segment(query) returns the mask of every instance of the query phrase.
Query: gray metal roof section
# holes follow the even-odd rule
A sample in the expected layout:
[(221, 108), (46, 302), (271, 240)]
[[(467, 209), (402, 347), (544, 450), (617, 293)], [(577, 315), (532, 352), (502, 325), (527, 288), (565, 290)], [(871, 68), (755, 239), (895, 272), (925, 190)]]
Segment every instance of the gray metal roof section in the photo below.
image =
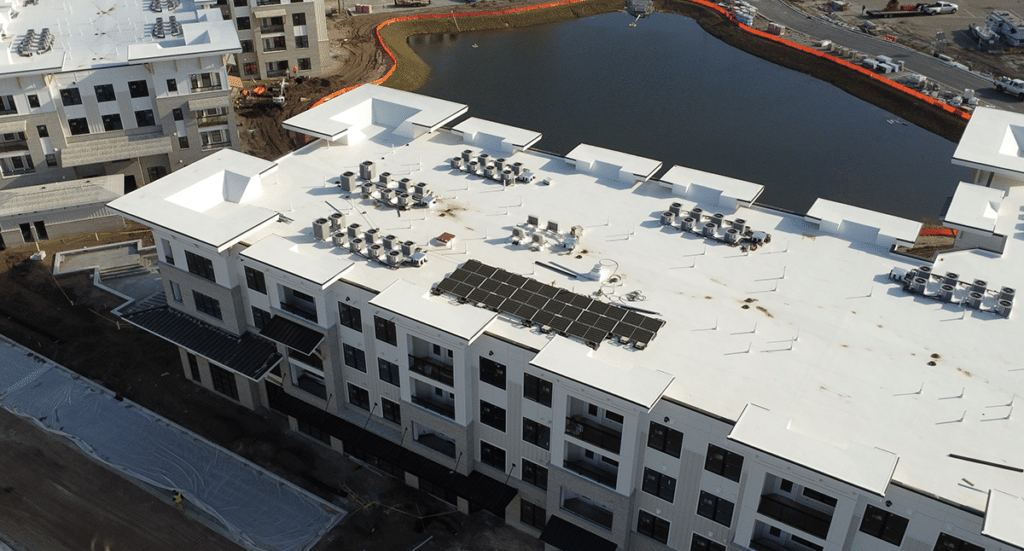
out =
[(104, 204), (123, 195), (123, 175), (101, 176), (85, 179), (50, 183), (41, 185), (0, 190), (0, 218), (11, 216), (91, 205)]
[(170, 138), (166, 136), (149, 137), (119, 136), (110, 138), (95, 140), (74, 144), (63, 150), (60, 157), (61, 165), (66, 168), (123, 159), (170, 153), (172, 149)]
[(122, 318), (131, 323), (228, 369), (255, 381), (260, 381), (282, 358), (273, 342), (254, 334), (247, 332), (240, 337), (197, 320), (186, 314), (175, 311), (167, 306), (125, 314)]
[(267, 338), (307, 355), (311, 355), (325, 338), (324, 334), (304, 326), (283, 316), (273, 316), (271, 321), (259, 332), (260, 336)]

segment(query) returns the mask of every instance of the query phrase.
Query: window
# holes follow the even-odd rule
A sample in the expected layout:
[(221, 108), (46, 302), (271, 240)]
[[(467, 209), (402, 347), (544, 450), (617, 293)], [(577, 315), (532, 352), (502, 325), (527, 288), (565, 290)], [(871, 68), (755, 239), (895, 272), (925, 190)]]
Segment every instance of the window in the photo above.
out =
[(714, 542), (704, 537), (697, 534), (693, 534), (690, 550), (693, 551), (726, 551), (726, 547), (720, 543)]
[(530, 374), (524, 374), (524, 397), (531, 400), (551, 408), (552, 400), (552, 383), (548, 382)]
[(522, 467), (522, 480), (533, 485), (546, 490), (548, 486), (548, 469), (524, 459)]
[(357, 307), (342, 303), (339, 302), (339, 307), (340, 321), (341, 325), (360, 332), (362, 331), (361, 318), (361, 312)]
[(245, 75), (255, 75), (258, 71), (256, 63), (246, 63), (243, 67), (243, 71)]
[(123, 129), (121, 118), (119, 114), (113, 114), (109, 115), (102, 115), (102, 121), (105, 131), (114, 131)]
[(89, 126), (86, 118), (76, 118), (72, 119), (68, 119), (69, 130), (71, 135), (80, 135), (89, 134)]
[(132, 81), (128, 82), (129, 93), (131, 98), (135, 98), (148, 97), (149, 95), (148, 86), (146, 80), (141, 80), (137, 81)]
[(27, 97), (30, 108), (40, 108), (40, 103), (38, 97), (38, 95), (34, 94), (29, 94)]
[(35, 171), (34, 164), (29, 154), (20, 155), (20, 156), (0, 158), (0, 172), (5, 176), (34, 173)]
[(676, 479), (664, 474), (649, 468), (645, 468), (642, 487), (643, 491), (656, 496), (670, 503), (674, 501), (674, 493), (676, 485)]
[(179, 146), (180, 149), (188, 149), (189, 147), (189, 142), (187, 137), (183, 136), (182, 136), (178, 138)]
[(610, 411), (606, 411), (605, 414), (606, 419), (619, 424), (623, 424), (625, 418), (620, 414)]
[(254, 52), (254, 44), (253, 40), (245, 39), (239, 41), (240, 42), (242, 53), (250, 53)]
[(399, 366), (396, 364), (383, 359), (378, 358), (379, 376), (380, 379), (392, 385), (400, 387), (400, 377)]
[(698, 503), (697, 514), (704, 517), (712, 520), (727, 527), (731, 526), (731, 519), (734, 507), (733, 503), (704, 491), (701, 490)]
[(266, 295), (267, 291), (264, 273), (249, 267), (245, 267), (244, 269), (247, 285), (247, 287), (262, 294)]
[(984, 551), (983, 547), (961, 540), (960, 539), (945, 533), (940, 533), (935, 545), (934, 551)]
[(481, 421), (485, 424), (505, 433), (506, 419), (506, 413), (505, 409), (485, 401), (480, 400)]
[(366, 373), (366, 364), (364, 351), (351, 346), (347, 344), (343, 344), (343, 352), (345, 365), (362, 372)]
[(742, 471), (743, 457), (740, 455), (726, 450), (714, 445), (709, 445), (705, 466), (705, 470), (718, 474), (730, 480), (738, 482)]
[(502, 449), (481, 440), (480, 444), (481, 462), (504, 472), (505, 468), (505, 451)]
[(271, 313), (261, 309), (254, 306), (253, 305), (252, 309), (254, 325), (257, 329), (261, 329), (266, 326), (267, 322), (268, 324), (272, 318)]
[(220, 73), (200, 73), (190, 75), (190, 80), (191, 92), (196, 93), (194, 92), (206, 91), (212, 89), (217, 90), (221, 90), (221, 77)]
[(215, 390), (234, 399), (238, 400), (238, 394), (235, 377), (231, 372), (212, 364), (209, 365), (212, 383)]
[(80, 91), (76, 88), (68, 88), (60, 91), (63, 106), (68, 106), (81, 105), (82, 101)]
[(216, 281), (213, 266), (212, 260), (193, 253), (189, 251), (185, 251), (185, 255), (188, 271), (191, 273), (212, 281)]
[(166, 83), (168, 91), (171, 92), (176, 92), (178, 91), (177, 82), (175, 79), (167, 79)]
[(297, 430), (300, 432), (305, 434), (326, 444), (330, 445), (330, 438), (329, 434), (325, 433), (320, 427), (312, 425), (307, 422), (302, 420), (297, 420)]
[(40, 138), (42, 138), (49, 137), (48, 128), (44, 125), (37, 125), (37, 132)]
[(524, 524), (540, 529), (544, 529), (546, 522), (546, 513), (545, 509), (537, 505), (521, 499), (520, 516), (520, 521)]
[(52, 153), (48, 153), (50, 154), (45, 154), (46, 163), (48, 167), (53, 167), (57, 166), (56, 154)]
[(95, 91), (97, 102), (104, 102), (115, 101), (116, 97), (113, 86), (112, 84), (101, 85), (95, 86)]
[(303, 12), (297, 12), (292, 14), (292, 24), (296, 26), (302, 26), (306, 25), (306, 14)]
[(390, 344), (397, 347), (397, 337), (396, 326), (393, 321), (387, 320), (378, 316), (374, 316), (375, 328), (375, 333), (376, 339)]
[(236, 26), (238, 30), (251, 30), (251, 19), (247, 15), (242, 17), (236, 17)]
[(355, 406), (368, 411), (370, 410), (369, 395), (367, 390), (355, 385), (348, 383), (348, 398), (350, 403)]
[(175, 302), (182, 303), (183, 301), (180, 286), (177, 282), (170, 281), (170, 286), (172, 293), (172, 297)]
[(183, 110), (180, 108), (176, 108), (172, 110), (172, 116), (174, 121), (183, 121), (184, 119)]
[(156, 125), (154, 115), (152, 110), (141, 110), (135, 112), (136, 121), (139, 128), (150, 126)]
[(783, 479), (780, 483), (780, 489), (782, 492), (791, 493), (793, 490), (793, 485), (792, 481), (787, 480)]
[(190, 375), (192, 380), (197, 382), (201, 382), (201, 377), (197, 357), (193, 354), (187, 352), (187, 358), (190, 370)]
[(823, 547), (803, 538), (800, 537), (794, 534), (790, 534), (790, 540), (814, 551), (822, 551), (825, 549)]
[(864, 517), (859, 530), (896, 546), (900, 546), (909, 521), (908, 519), (892, 513), (880, 508), (869, 505), (866, 508)]
[(234, 7), (247, 7), (248, 5), (248, 0), (234, 0), (233, 3)]
[(213, 298), (193, 290), (193, 294), (196, 310), (217, 319), (222, 319), (219, 301)]
[[(304, 35), (295, 36), (295, 47), (298, 49), (304, 49), (309, 47), (308, 36)], [(301, 64), (302, 59), (299, 63)], [(308, 63), (308, 57), (307, 60)]]
[(657, 423), (651, 421), (648, 442), (648, 447), (661, 451), (676, 458), (680, 457), (681, 450), (681, 446), (683, 439), (683, 433)]
[(311, 70), (311, 62), (310, 58), (299, 58), (297, 63), (299, 71), (300, 70), (306, 71)]
[(480, 356), (480, 380), (501, 389), (506, 389), (506, 367), (502, 364), (493, 361), (487, 358)]
[(550, 443), (550, 427), (539, 423), (527, 418), (523, 418), (523, 440), (539, 447), (548, 451)]
[(8, 95), (6, 96), (0, 96), (0, 115), (6, 115), (17, 114), (17, 107), (14, 100), (14, 96)]
[(226, 130), (213, 130), (200, 133), (202, 148), (204, 150), (209, 150), (222, 148), (231, 146), (230, 136)]
[(401, 425), (401, 420), (400, 405), (385, 398), (382, 398), (382, 414), (385, 419), (397, 424)]
[(638, 517), (637, 532), (647, 536), (661, 543), (667, 543), (670, 526), (669, 522), (640, 509)]
[(810, 488), (804, 488), (802, 492), (805, 497), (818, 501), (831, 507), (835, 507), (837, 503), (837, 499), (817, 491)]

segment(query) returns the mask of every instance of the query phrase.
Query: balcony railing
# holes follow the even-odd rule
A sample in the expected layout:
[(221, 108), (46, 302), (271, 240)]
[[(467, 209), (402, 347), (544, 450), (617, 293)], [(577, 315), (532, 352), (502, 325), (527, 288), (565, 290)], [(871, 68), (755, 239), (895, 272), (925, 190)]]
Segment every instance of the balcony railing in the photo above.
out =
[(749, 547), (754, 551), (802, 551), (802, 548), (792, 547), (788, 546), (767, 538), (757, 538), (759, 539), (752, 540)]
[(282, 69), (278, 70), (273, 70), (267, 71), (267, 78), (274, 78), (284, 76), (286, 76), (288, 73), (287, 69)]
[(213, 91), (219, 91), (223, 89), (220, 83), (204, 85), (191, 85), (190, 88), (191, 93), (199, 93)]
[(416, 441), (421, 444), (447, 456), (454, 459), (456, 456), (456, 446), (454, 442), (431, 433), (427, 433), (419, 436)]
[(603, 469), (590, 462), (581, 460), (566, 460), (564, 465), (566, 469), (598, 483), (614, 489), (616, 485), (617, 472), (615, 472)]
[(317, 316), (316, 312), (310, 312), (300, 307), (288, 303), (282, 302), (281, 305), (281, 309), (291, 314), (315, 323), (317, 322)]
[(14, 141), (0, 142), (0, 153), (7, 153), (23, 151), (27, 153), (30, 151), (26, 140), (12, 140)]
[(227, 115), (216, 115), (214, 116), (209, 116), (197, 118), (198, 126), (202, 127), (219, 126), (228, 124), (228, 120)]
[(449, 386), (454, 386), (454, 380), (453, 367), (427, 358), (418, 357), (410, 355), (409, 360), (410, 370), (414, 372)]
[(453, 420), (455, 419), (455, 409), (454, 405), (445, 403), (429, 398), (412, 395), (412, 403), (433, 412)]
[(613, 520), (613, 513), (606, 509), (592, 505), (588, 502), (578, 498), (571, 498), (565, 500), (562, 506), (563, 509), (609, 530), (612, 528)]
[(297, 382), (295, 386), (308, 393), (323, 399), (327, 399), (327, 393), (324, 383), (310, 376), (303, 374), (298, 377)]
[[(226, 140), (228, 141), (212, 142), (202, 144), (201, 150), (205, 151), (219, 149), (229, 147), (232, 145), (230, 140)], [(282, 309), (288, 311), (287, 308), (282, 307)], [(297, 315), (302, 316), (302, 314), (296, 314)], [(314, 318), (312, 321), (316, 321)]]
[(260, 32), (264, 34), (282, 32), (284, 32), (284, 24), (280, 25), (261, 25), (259, 28)]
[(566, 434), (595, 445), (612, 452), (619, 453), (621, 445), (621, 432), (602, 425), (584, 417), (580, 416), (566, 417), (566, 425), (565, 432)]
[(759, 513), (797, 529), (822, 539), (826, 539), (827, 537), (832, 517), (828, 514), (808, 507), (786, 497), (774, 494), (767, 494), (762, 496), (758, 509)]

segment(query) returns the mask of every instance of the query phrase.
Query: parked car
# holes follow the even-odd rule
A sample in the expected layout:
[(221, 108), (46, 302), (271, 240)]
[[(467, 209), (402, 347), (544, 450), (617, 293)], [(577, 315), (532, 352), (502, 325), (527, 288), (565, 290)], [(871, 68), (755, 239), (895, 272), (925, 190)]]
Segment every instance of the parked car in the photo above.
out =
[(930, 15), (942, 14), (947, 13), (952, 14), (957, 13), (958, 5), (953, 3), (942, 1), (940, 1), (924, 6), (923, 11)]

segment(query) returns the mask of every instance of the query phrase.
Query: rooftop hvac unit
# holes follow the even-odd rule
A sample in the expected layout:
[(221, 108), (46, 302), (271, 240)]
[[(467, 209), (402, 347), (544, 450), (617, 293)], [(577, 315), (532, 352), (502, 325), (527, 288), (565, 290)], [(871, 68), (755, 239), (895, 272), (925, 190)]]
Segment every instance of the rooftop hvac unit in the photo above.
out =
[(381, 190), (380, 196), (381, 202), (388, 204), (395, 204), (397, 195), (396, 190), (392, 189)]
[(351, 193), (355, 191), (358, 187), (357, 177), (354, 172), (349, 171), (342, 174), (340, 178), (340, 184), (343, 191)]
[(980, 309), (981, 307), (983, 297), (982, 293), (973, 291), (969, 293), (967, 300), (967, 305), (973, 308)]
[(363, 197), (370, 197), (375, 189), (375, 185), (370, 182), (361, 182), (361, 192)]
[(350, 239), (354, 239), (358, 237), (360, 232), (360, 224), (356, 223), (352, 223), (347, 228), (347, 234)]
[(514, 244), (519, 244), (526, 240), (526, 233), (524, 229), (518, 226), (512, 228), (512, 240)]
[(908, 278), (909, 273), (906, 269), (895, 267), (889, 273), (889, 279), (903, 283), (909, 283), (910, 281), (909, 276)]
[(490, 162), (490, 158), (489, 154), (485, 153), (480, 153), (477, 158), (477, 159), (482, 167), (488, 165)]
[(330, 237), (330, 221), (326, 218), (318, 218), (313, 223), (313, 234), (316, 240), (325, 241)]
[(694, 220), (698, 222), (702, 220), (703, 213), (702, 209), (698, 207), (694, 207), (694, 208), (690, 210), (690, 215)]
[(355, 238), (349, 240), (349, 248), (351, 252), (355, 253), (359, 253), (363, 250), (364, 242), (363, 238)]
[(379, 229), (375, 228), (372, 228), (367, 230), (364, 234), (364, 238), (367, 244), (370, 245), (378, 244), (380, 239), (379, 233)]
[(975, 279), (972, 285), (971, 290), (978, 293), (983, 294), (987, 291), (987, 281), (979, 279)]
[(735, 244), (739, 242), (741, 235), (739, 231), (735, 228), (730, 228), (726, 231), (725, 238), (726, 242), (731, 244)]
[(413, 266), (417, 267), (421, 267), (426, 263), (427, 259), (426, 254), (420, 251), (414, 253), (409, 257), (409, 261)]
[(392, 250), (398, 249), (400, 242), (398, 238), (394, 235), (388, 235), (384, 237), (383, 242), (385, 248)]
[(498, 168), (499, 172), (503, 171), (505, 167), (507, 162), (505, 158), (497, 158), (494, 162), (495, 166)]
[(499, 175), (500, 173), (497, 167), (492, 163), (491, 163), (486, 166), (485, 172), (488, 179), (496, 180), (500, 179)]
[(741, 235), (745, 234), (747, 229), (746, 219), (734, 219), (731, 223), (732, 227), (738, 230)]
[(474, 159), (474, 154), (472, 150), (468, 149), (462, 152), (461, 157), (467, 165), (470, 161)]
[(939, 291), (938, 298), (944, 302), (951, 302), (953, 297), (954, 290), (954, 286), (949, 284), (942, 284)]
[(762, 231), (755, 231), (751, 236), (751, 240), (756, 244), (765, 243), (769, 241), (770, 237), (766, 232)]
[(515, 175), (510, 168), (506, 168), (502, 170), (501, 176), (501, 180), (504, 185), (513, 185), (515, 180)]
[(925, 279), (930, 279), (932, 275), (932, 270), (930, 266), (922, 266), (918, 268), (918, 274), (922, 277), (927, 278)]
[(949, 285), (956, 286), (959, 280), (959, 275), (955, 273), (951, 272), (947, 272), (944, 279), (944, 283)]
[(927, 284), (927, 279), (923, 277), (918, 276), (918, 277), (913, 278), (909, 288), (910, 292), (919, 294), (923, 294), (925, 292)]
[(332, 232), (337, 232), (341, 230), (345, 225), (346, 219), (344, 214), (336, 212), (330, 215), (330, 227)]
[(360, 177), (365, 180), (372, 181), (376, 179), (376, 166), (374, 162), (369, 160), (365, 161), (360, 164)]
[(544, 235), (540, 233), (534, 233), (532, 236), (532, 247), (535, 249), (540, 249), (546, 246), (546, 239)]
[(546, 227), (547, 231), (558, 234), (559, 230), (559, 226), (558, 222), (553, 220), (548, 220)]
[(401, 263), (402, 259), (402, 252), (395, 250), (391, 250), (393, 251), (389, 251), (385, 257), (386, 264), (390, 266), (397, 266)]
[(535, 178), (535, 176), (532, 172), (528, 170), (524, 170), (518, 175), (516, 179), (520, 182), (528, 183), (532, 182)]
[(999, 300), (996, 305), (994, 309), (996, 313), (1003, 316), (1008, 318), (1012, 309), (1012, 302), (1008, 300)]
[(514, 174), (518, 175), (525, 171), (525, 168), (521, 162), (514, 162), (511, 167), (513, 171)]
[(702, 234), (706, 237), (715, 237), (717, 226), (712, 222), (708, 222), (703, 224), (702, 229)]
[[(408, 191), (415, 187), (411, 179), (409, 178), (404, 178), (399, 181), (398, 189), (404, 191)], [(461, 159), (460, 162), (461, 164)]]
[(346, 237), (345, 233), (339, 231), (333, 234), (332, 235), (332, 242), (334, 246), (339, 247), (344, 246), (346, 241)]
[(694, 218), (690, 217), (684, 217), (681, 224), (681, 229), (685, 231), (692, 231), (694, 228), (696, 222)]
[(414, 253), (415, 249), (415, 244), (412, 240), (408, 240), (401, 243), (401, 250), (402, 254), (406, 256), (410, 256)]
[(390, 172), (384, 172), (379, 175), (379, 183), (387, 185), (394, 181)]
[(682, 211), (682, 207), (681, 203), (675, 202), (670, 205), (669, 212), (671, 212), (674, 216), (679, 215), (680, 215)]
[(664, 211), (660, 217), (660, 221), (661, 225), (666, 226), (670, 226), (674, 224), (675, 218), (675, 213), (668, 211)]
[(725, 219), (723, 214), (719, 213), (714, 213), (711, 217), (712, 222), (719, 227), (725, 227)]
[(478, 161), (474, 160), (468, 163), (468, 173), (476, 175), (478, 173), (480, 166)]
[(408, 208), (412, 203), (412, 197), (407, 193), (399, 193), (397, 196), (397, 202), (398, 206), (404, 208)]
[(369, 248), (369, 253), (373, 258), (380, 259), (384, 254), (384, 249), (382, 245), (378, 244), (372, 244)]
[(423, 196), (427, 196), (432, 194), (427, 184), (423, 182), (420, 182), (416, 184), (414, 193)]
[(464, 166), (465, 161), (460, 157), (453, 157), (450, 164), (452, 169), (459, 170)]
[(1000, 301), (1008, 301), (1012, 302), (1014, 300), (1015, 292), (1013, 288), (1006, 287), (1002, 287), (999, 293), (998, 297)]
[(539, 217), (535, 215), (528, 215), (527, 220), (527, 225), (535, 227), (538, 227), (540, 224)]

